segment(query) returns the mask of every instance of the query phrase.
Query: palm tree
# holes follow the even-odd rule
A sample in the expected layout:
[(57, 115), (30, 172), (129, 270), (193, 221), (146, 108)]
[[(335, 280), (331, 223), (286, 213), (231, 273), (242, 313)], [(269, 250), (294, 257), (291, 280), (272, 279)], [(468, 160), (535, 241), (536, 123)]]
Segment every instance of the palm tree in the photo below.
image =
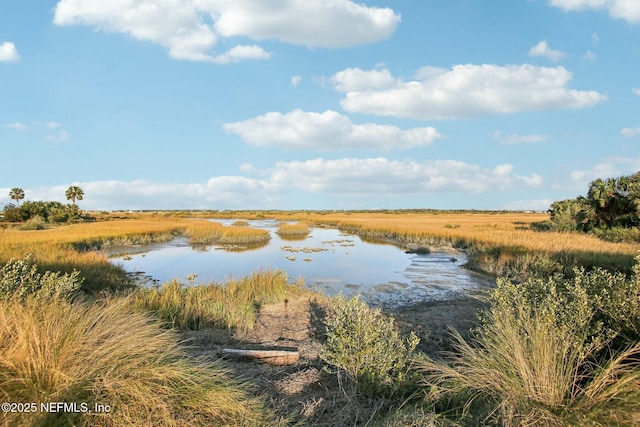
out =
[(16, 187), (11, 189), (9, 195), (11, 199), (16, 201), (19, 206), (20, 200), (24, 199), (25, 195), (24, 190)]
[(83, 200), (84, 195), (83, 191), (80, 187), (76, 186), (70, 186), (65, 193), (66, 195), (67, 200), (71, 200), (74, 205), (76, 200)]

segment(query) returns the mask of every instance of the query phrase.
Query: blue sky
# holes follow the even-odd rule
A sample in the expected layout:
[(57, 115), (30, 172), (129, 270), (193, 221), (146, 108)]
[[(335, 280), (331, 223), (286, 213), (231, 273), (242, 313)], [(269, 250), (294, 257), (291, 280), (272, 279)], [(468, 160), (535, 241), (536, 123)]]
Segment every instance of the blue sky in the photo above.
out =
[(640, 0), (409, 0), (356, 2), (345, 0), (63, 0), (57, 1), (23, 0), (0, 2), (0, 207), (11, 201), (7, 195), (12, 187), (24, 188), (27, 200), (64, 200), (68, 185), (81, 185), (86, 195), (80, 206), (85, 209), (333, 209), (418, 208), (461, 209), (546, 209), (552, 201), (585, 194), (591, 180), (640, 171)]

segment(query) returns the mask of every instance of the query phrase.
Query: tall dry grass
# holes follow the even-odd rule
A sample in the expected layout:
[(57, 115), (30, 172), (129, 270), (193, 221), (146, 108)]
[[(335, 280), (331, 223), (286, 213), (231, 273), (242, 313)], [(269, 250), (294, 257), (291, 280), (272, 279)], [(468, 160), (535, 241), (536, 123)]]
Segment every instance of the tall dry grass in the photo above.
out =
[(251, 218), (273, 218), (283, 221), (298, 221), (336, 227), (372, 240), (387, 240), (410, 246), (450, 245), (469, 250), (471, 257), (469, 266), (500, 276), (522, 273), (518, 279), (523, 279), (529, 273), (552, 273), (564, 268), (569, 272), (575, 264), (591, 267), (605, 267), (630, 272), (634, 257), (640, 249), (640, 243), (620, 243), (606, 242), (592, 235), (577, 233), (533, 230), (531, 225), (548, 220), (549, 216), (543, 213), (466, 211), (424, 211), (239, 211), (226, 213), (234, 217)]
[[(269, 425), (272, 418), (259, 401), (228, 377), (225, 371), (216, 363), (192, 358), (183, 351), (174, 332), (161, 328), (161, 322), (144, 313), (132, 311), (130, 300), (120, 298), (97, 302), (68, 302), (61, 299), (45, 299), (31, 298), (23, 303), (13, 300), (0, 301), (0, 396), (4, 402), (32, 402), (38, 404), (36, 413), (4, 413), (1, 424), (6, 426), (63, 425), (108, 426), (136, 425), (141, 426)], [(110, 407), (108, 412), (49, 412), (41, 410), (40, 403), (63, 402), (93, 410), (96, 404)]]

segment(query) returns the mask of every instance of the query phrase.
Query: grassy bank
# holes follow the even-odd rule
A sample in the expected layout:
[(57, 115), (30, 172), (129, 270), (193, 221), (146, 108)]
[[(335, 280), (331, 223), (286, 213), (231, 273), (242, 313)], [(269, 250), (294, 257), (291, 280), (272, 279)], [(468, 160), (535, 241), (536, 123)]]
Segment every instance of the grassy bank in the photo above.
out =
[(289, 285), (286, 273), (280, 270), (260, 271), (239, 279), (230, 279), (223, 283), (185, 287), (177, 282), (170, 282), (157, 289), (140, 289), (133, 295), (132, 302), (135, 307), (155, 313), (164, 321), (173, 327), (192, 329), (201, 329), (207, 327), (218, 327), (247, 332), (253, 327), (260, 307), (265, 304), (280, 302), (286, 298), (302, 294), (301, 283), (297, 286)]

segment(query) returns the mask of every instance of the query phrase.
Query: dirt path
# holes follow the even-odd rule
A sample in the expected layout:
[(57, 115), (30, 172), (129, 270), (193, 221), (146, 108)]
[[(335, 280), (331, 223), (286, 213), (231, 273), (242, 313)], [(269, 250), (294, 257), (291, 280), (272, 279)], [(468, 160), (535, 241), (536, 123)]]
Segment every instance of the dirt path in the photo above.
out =
[[(329, 309), (328, 301), (319, 297), (302, 297), (262, 307), (254, 329), (246, 335), (233, 334), (226, 330), (212, 329), (197, 331), (183, 331), (183, 337), (190, 343), (190, 352), (195, 355), (219, 358), (223, 348), (255, 349), (264, 348), (297, 348), (300, 356), (297, 363), (287, 366), (274, 366), (260, 363), (223, 360), (232, 376), (250, 384), (255, 393), (263, 395), (271, 406), (282, 418), (285, 425), (326, 426), (363, 425), (369, 420), (384, 406), (384, 402), (363, 398), (354, 398), (344, 391), (345, 384), (341, 384), (336, 374), (327, 371), (318, 357), (324, 338), (324, 327), (323, 320)], [(453, 327), (466, 336), (476, 321), (476, 313), (486, 305), (479, 296), (454, 301), (430, 302), (399, 309), (391, 314), (403, 330), (416, 332), (421, 338), (419, 349), (429, 355), (437, 357), (444, 351), (451, 350), (448, 327)]]

